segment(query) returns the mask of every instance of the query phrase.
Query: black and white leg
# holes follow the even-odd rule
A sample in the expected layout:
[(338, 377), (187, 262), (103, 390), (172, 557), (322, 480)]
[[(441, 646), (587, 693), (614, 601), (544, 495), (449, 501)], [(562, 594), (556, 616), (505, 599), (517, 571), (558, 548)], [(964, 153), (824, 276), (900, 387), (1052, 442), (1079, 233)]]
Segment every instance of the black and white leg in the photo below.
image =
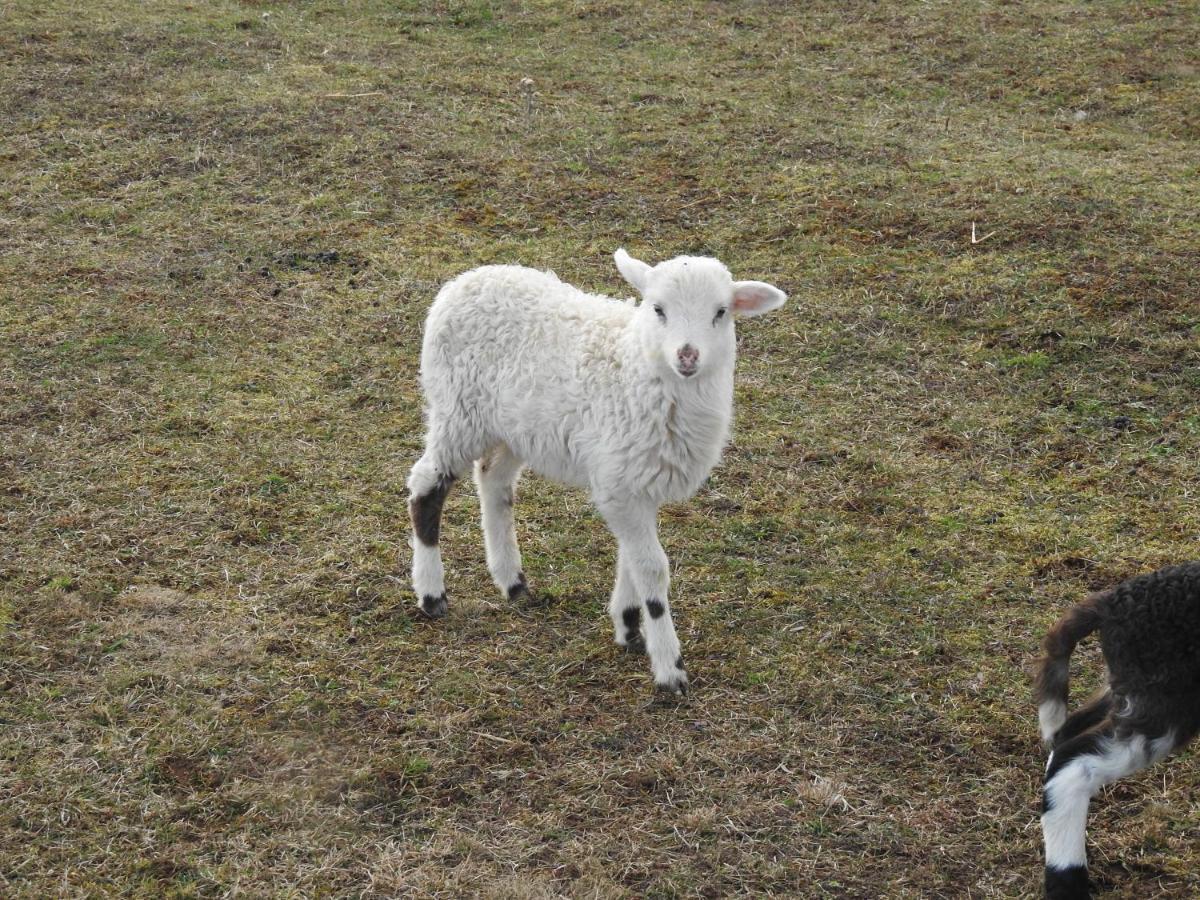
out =
[[(658, 540), (656, 525), (657, 509), (649, 504), (609, 504), (601, 507), (601, 511), (618, 542), (618, 570), (617, 591), (620, 591), (622, 574), (628, 578), (641, 605), (641, 623), (656, 688), (675, 695), (687, 693), (688, 677), (683, 662), (667, 599), (669, 584), (668, 560)], [(624, 617), (625, 606), (622, 610), (622, 624), (626, 624)]]
[(609, 604), (609, 611), (613, 626), (617, 645), (632, 653), (642, 654), (646, 653), (646, 645), (641, 629), (642, 605), (627, 566), (622, 564), (622, 556), (618, 554), (617, 576)]
[(487, 564), (494, 581), (507, 598), (514, 600), (528, 592), (515, 530), (513, 511), (515, 487), (523, 465), (506, 444), (499, 444), (475, 462), (474, 474), (481, 507), (481, 522), (484, 535)]
[(419, 607), (423, 613), (432, 618), (439, 618), (446, 615), (448, 606), (444, 582), (444, 570), (439, 547), (440, 524), (444, 501), (466, 462), (447, 453), (444, 444), (436, 439), (435, 432), (431, 429), (424, 453), (414, 466), (408, 477), (409, 509), (412, 526), (412, 583)]
[(1057, 746), (1048, 760), (1044, 784), (1042, 824), (1045, 852), (1045, 895), (1052, 900), (1081, 900), (1090, 896), (1086, 851), (1086, 824), (1090, 800), (1104, 785), (1144, 768), (1169, 753), (1176, 745), (1172, 735), (1150, 738), (1143, 734), (1122, 729), (1119, 722), (1106, 721), (1095, 729), (1081, 733)]

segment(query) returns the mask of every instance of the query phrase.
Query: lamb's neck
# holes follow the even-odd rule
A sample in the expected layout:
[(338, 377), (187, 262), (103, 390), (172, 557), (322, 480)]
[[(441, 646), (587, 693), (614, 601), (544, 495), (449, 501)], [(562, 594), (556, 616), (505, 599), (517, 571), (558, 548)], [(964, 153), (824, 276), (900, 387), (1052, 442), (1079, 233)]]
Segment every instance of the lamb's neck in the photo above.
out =
[(660, 398), (654, 405), (662, 410), (664, 435), (669, 444), (683, 442), (687, 445), (679, 448), (684, 455), (705, 454), (702, 447), (715, 443), (722, 445), (727, 437), (733, 398), (733, 365), (731, 360), (717, 368), (701, 372), (692, 378), (682, 378), (668, 370), (649, 354), (636, 331), (631, 326), (622, 336), (622, 352), (626, 371), (630, 376), (631, 389), (644, 397), (650, 391)]
[(733, 373), (730, 369), (726, 371), (707, 372), (685, 380), (670, 374), (663, 379), (662, 386), (667, 408), (673, 409), (676, 420), (687, 425), (687, 431), (706, 431), (716, 429), (723, 432), (731, 416), (733, 393)]

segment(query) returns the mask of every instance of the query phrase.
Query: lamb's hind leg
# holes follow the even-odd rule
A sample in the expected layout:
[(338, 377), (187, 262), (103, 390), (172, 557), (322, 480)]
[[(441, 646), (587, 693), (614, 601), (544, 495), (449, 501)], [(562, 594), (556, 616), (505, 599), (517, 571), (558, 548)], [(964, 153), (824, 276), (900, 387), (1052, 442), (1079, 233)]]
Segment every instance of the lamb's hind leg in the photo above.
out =
[(1090, 896), (1086, 854), (1086, 823), (1090, 799), (1105, 785), (1141, 769), (1162, 758), (1177, 745), (1172, 734), (1153, 737), (1128, 729), (1118, 715), (1058, 745), (1048, 761), (1044, 784), (1042, 824), (1045, 850), (1045, 892), (1050, 900), (1083, 900)]
[(488, 568), (496, 584), (509, 599), (513, 600), (528, 592), (515, 530), (513, 515), (515, 486), (523, 464), (505, 444), (499, 444), (483, 455), (475, 464), (474, 474), (481, 507), (481, 518)]
[(412, 527), (412, 582), (420, 610), (432, 618), (444, 617), (449, 609), (444, 582), (444, 570), (439, 548), (440, 523), (444, 501), (460, 472), (465, 469), (473, 455), (469, 455), (470, 449), (458, 451), (455, 444), (446, 439), (443, 431), (431, 426), (426, 442), (426, 450), (411, 471), (407, 483), (410, 494), (409, 509)]

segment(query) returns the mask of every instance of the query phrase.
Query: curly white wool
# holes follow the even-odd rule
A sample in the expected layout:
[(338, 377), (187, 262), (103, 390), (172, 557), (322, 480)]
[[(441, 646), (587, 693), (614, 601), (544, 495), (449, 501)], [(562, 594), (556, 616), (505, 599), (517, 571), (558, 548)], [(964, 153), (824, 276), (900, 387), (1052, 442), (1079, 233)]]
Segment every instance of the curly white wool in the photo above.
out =
[(656, 511), (661, 504), (692, 496), (719, 460), (730, 428), (736, 348), (733, 319), (777, 309), (787, 296), (763, 282), (734, 281), (720, 261), (699, 257), (679, 257), (652, 267), (618, 250), (614, 258), (621, 273), (643, 295), (641, 304), (584, 293), (549, 273), (517, 266), (485, 266), (460, 275), (441, 289), (427, 317), (420, 369), (427, 414), (426, 449), (408, 479), (414, 528), (413, 583), (423, 610), (434, 616), (445, 614), (444, 576), (436, 539), (441, 503), (451, 483), (474, 461), (489, 567), (497, 585), (511, 597), (525, 590), (511, 510), (513, 488), (523, 465), (548, 478), (586, 488), (619, 543), (618, 575), (610, 607), (618, 644), (640, 646), (642, 626), (657, 685), (679, 693), (688, 683), (667, 605), (667, 562), (656, 535)]

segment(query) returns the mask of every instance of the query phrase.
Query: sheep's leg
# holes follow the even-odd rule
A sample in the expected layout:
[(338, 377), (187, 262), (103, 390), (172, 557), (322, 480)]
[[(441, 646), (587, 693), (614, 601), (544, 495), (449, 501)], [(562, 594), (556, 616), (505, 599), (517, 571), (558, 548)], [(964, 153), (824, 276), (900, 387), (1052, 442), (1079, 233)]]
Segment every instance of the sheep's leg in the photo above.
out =
[(426, 451), (412, 469), (407, 482), (410, 494), (409, 507), (412, 529), (412, 547), (413, 551), (412, 582), (421, 611), (432, 618), (439, 618), (446, 615), (448, 606), (444, 583), (444, 570), (439, 547), (440, 522), (444, 500), (456, 480), (458, 474), (472, 457), (461, 458), (446, 451), (447, 443), (438, 439), (432, 428), (426, 442)]
[(646, 644), (641, 632), (642, 604), (627, 566), (622, 564), (622, 558), (619, 553), (616, 579), (609, 605), (609, 611), (612, 621), (617, 645), (632, 653), (642, 654), (646, 653)]
[(1072, 900), (1089, 897), (1086, 851), (1086, 822), (1090, 800), (1103, 786), (1143, 768), (1166, 755), (1176, 745), (1172, 734), (1150, 740), (1146, 735), (1121, 728), (1118, 721), (1110, 720), (1059, 745), (1050, 755), (1044, 782), (1042, 825), (1045, 850), (1045, 895), (1052, 900)]
[(475, 462), (474, 472), (481, 508), (481, 517), (488, 568), (497, 586), (511, 600), (528, 593), (513, 518), (514, 491), (523, 464), (505, 444), (499, 444)]
[(658, 540), (656, 525), (657, 508), (648, 504), (631, 505), (609, 504), (600, 509), (618, 542), (618, 574), (616, 594), (621, 591), (621, 573), (626, 572), (641, 607), (641, 616), (647, 650), (656, 687), (660, 690), (675, 694), (687, 693), (688, 681), (667, 600), (669, 581), (668, 560)]

